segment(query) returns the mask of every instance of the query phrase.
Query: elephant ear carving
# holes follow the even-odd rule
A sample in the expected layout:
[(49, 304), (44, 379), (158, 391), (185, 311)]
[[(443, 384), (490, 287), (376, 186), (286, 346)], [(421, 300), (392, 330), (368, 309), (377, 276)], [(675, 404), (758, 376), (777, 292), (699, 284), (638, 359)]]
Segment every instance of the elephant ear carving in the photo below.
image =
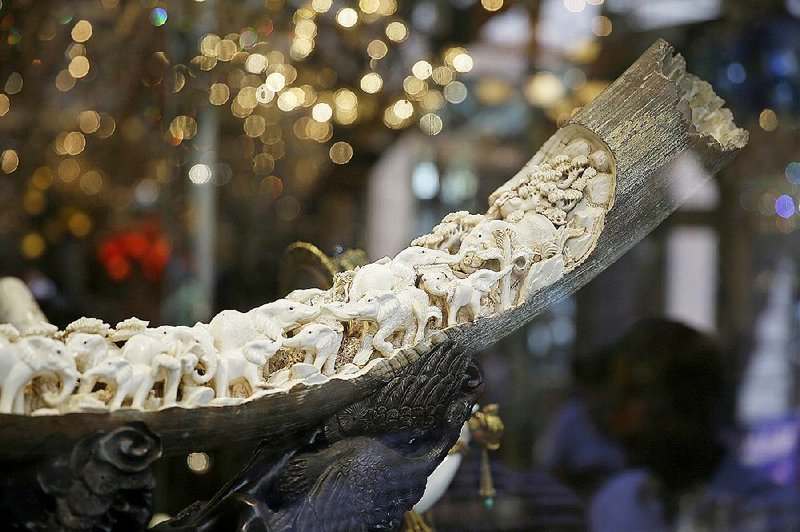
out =
[(114, 377), (118, 386), (123, 383), (128, 381), (132, 378), (133, 370), (131, 364), (125, 363), (120, 366), (116, 371)]
[(255, 328), (258, 332), (274, 340), (278, 340), (282, 335), (283, 332), (274, 319), (265, 315), (257, 313), (253, 320)]
[(332, 329), (325, 334), (323, 339), (318, 346), (318, 351), (322, 351), (325, 352), (330, 351), (334, 351), (338, 350), (343, 336)]
[(18, 359), (22, 361), (35, 371), (39, 372), (46, 366), (45, 361), (47, 356), (53, 348), (45, 338), (31, 337), (33, 338), (25, 338), (16, 344), (16, 352)]
[(387, 293), (376, 297), (378, 297), (380, 306), (378, 313), (378, 319), (381, 323), (400, 309), (401, 303), (398, 297), (393, 293)]

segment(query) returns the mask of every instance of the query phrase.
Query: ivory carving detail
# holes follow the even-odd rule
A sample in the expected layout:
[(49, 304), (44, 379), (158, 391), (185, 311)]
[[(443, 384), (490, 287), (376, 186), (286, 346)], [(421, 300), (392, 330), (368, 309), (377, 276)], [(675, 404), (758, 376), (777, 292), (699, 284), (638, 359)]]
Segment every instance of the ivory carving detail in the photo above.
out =
[(20, 332), (10, 324), (0, 325), (0, 413), (48, 415), (77, 411), (105, 411), (123, 408), (152, 409), (225, 405), (284, 391), (296, 385), (317, 385), (335, 377), (345, 379), (369, 371), (371, 360), (392, 357), (398, 350), (419, 344), (437, 331), (475, 321), (518, 306), (534, 292), (554, 282), (582, 262), (593, 249), (615, 196), (615, 170), (612, 156), (598, 141), (574, 136), (563, 141), (537, 164), (530, 163), (490, 196), (486, 214), (450, 213), (428, 234), (419, 237), (397, 255), (337, 275), (331, 290), (298, 290), (281, 299), (246, 312), (224, 310), (208, 322), (187, 326), (150, 327), (148, 323), (131, 317), (113, 327), (95, 318), (80, 318), (61, 331), (42, 323)]

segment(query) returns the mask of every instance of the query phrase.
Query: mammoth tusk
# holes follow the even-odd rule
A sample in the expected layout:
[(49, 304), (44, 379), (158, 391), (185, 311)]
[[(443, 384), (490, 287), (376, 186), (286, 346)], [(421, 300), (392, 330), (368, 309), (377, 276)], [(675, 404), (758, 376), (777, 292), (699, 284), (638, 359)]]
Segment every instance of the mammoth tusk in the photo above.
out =
[[(417, 240), (434, 249), (474, 260), (443, 264), (453, 289), (444, 296), (426, 293), (425, 288), (399, 282), (380, 292), (390, 292), (395, 311), (378, 314), (377, 323), (369, 323), (361, 309), (347, 301), (352, 272), (337, 273), (332, 288), (312, 299), (318, 310), (313, 316), (281, 321), (283, 335), (309, 322), (328, 323), (345, 318), (366, 323), (364, 327), (348, 326), (337, 358), (346, 369), (319, 384), (291, 380), (291, 364), (303, 358), (293, 351), (300, 341), (287, 338), (278, 354), (262, 369), (265, 377), (281, 374), (280, 384), (257, 393), (258, 398), (241, 405), (222, 408), (204, 408), (204, 422), (200, 425), (189, 408), (172, 408), (168, 423), (192, 425), (207, 449), (226, 444), (234, 434), (265, 438), (282, 433), (287, 417), (273, 413), (291, 407), (293, 425), (319, 420), (358, 400), (448, 339), (465, 352), (475, 352), (522, 326), (550, 304), (573, 293), (626, 252), (676, 209), (691, 191), (675, 189), (674, 167), (688, 157), (712, 175), (746, 145), (748, 133), (735, 125), (732, 116), (707, 83), (686, 72), (684, 60), (663, 40), (657, 41), (604, 92), (573, 115), (568, 124), (558, 130), (517, 174), (491, 194), (486, 214), (452, 213), (428, 235)], [(493, 298), (475, 298), (468, 276), (491, 258), (509, 275), (491, 287)], [(417, 335), (418, 327), (430, 327), (429, 320), (422, 321), (432, 306), (454, 315)], [(189, 450), (185, 441), (164, 432), (164, 446), (171, 451)], [(141, 412), (138, 419), (156, 419), (165, 424), (164, 412)], [(79, 430), (97, 430), (105, 424), (101, 416)], [(6, 445), (6, 422), (0, 422), (0, 447)], [(228, 417), (225, 408), (234, 408), (249, 415)], [(224, 433), (203, 427), (226, 426)], [(287, 311), (290, 306), (303, 304), (284, 299)], [(546, 259), (535, 250), (551, 250)], [(373, 353), (357, 353), (363, 344)], [(255, 427), (250, 422), (256, 415), (262, 420)], [(385, 261), (371, 266), (391, 268)]]

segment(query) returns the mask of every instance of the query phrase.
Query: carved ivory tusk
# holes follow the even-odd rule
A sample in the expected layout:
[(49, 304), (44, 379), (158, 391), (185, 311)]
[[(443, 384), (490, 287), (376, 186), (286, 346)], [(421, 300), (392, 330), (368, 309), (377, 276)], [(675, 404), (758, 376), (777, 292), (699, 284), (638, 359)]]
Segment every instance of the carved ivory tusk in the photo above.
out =
[[(679, 205), (684, 198), (674, 193), (672, 170), (681, 159), (691, 158), (711, 175), (747, 143), (747, 132), (736, 127), (730, 114), (708, 84), (686, 72), (684, 60), (660, 39), (594, 101), (585, 106), (548, 140), (525, 167), (490, 196), (486, 214), (454, 213), (395, 257), (336, 275), (332, 289), (283, 299), (247, 312), (219, 316), (213, 327), (200, 323), (179, 332), (195, 336), (194, 352), (198, 360), (216, 357), (236, 383), (206, 404), (192, 404), (188, 392), (198, 387), (184, 372), (178, 404), (167, 405), (154, 389), (142, 400), (142, 411), (125, 405), (120, 410), (108, 410), (111, 395), (100, 391), (75, 393), (55, 409), (48, 409), (33, 397), (26, 398), (26, 416), (0, 415), (0, 451), (20, 453), (14, 437), (24, 431), (30, 447), (40, 451), (61, 449), (84, 434), (139, 419), (161, 435), (167, 453), (184, 452), (200, 439), (208, 449), (236, 440), (273, 437), (317, 423), (379, 388), (386, 380), (448, 339), (467, 352), (478, 350), (521, 326), (551, 303), (573, 293), (639, 241)], [(100, 327), (87, 332), (76, 326), (49, 335), (68, 344), (71, 333), (98, 334), (109, 344), (108, 357), (127, 357), (127, 343), (141, 344), (132, 365), (171, 360), (177, 335), (173, 328), (148, 329), (146, 322), (131, 319), (110, 330)], [(241, 350), (251, 341), (284, 342), (282, 346), (254, 376)], [(313, 357), (323, 353), (336, 363), (321, 372)], [(308, 325), (313, 323), (336, 333), (314, 336)], [(16, 340), (9, 331), (6, 356), (13, 360)], [(170, 377), (159, 369), (153, 379), (164, 382)], [(355, 284), (360, 288), (351, 295), (350, 287)], [(213, 389), (216, 376), (206, 386)], [(70, 421), (80, 414), (81, 423)]]

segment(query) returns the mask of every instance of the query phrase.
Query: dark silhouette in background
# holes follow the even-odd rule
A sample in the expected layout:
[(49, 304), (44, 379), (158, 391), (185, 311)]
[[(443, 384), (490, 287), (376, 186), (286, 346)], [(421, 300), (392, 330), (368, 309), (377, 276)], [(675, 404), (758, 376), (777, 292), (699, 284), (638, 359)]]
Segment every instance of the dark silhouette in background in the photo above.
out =
[(796, 490), (778, 486), (759, 472), (740, 463), (732, 449), (726, 448), (721, 437), (721, 420), (731, 419), (723, 410), (723, 376), (722, 353), (711, 338), (683, 324), (661, 319), (651, 319), (638, 322), (609, 350), (608, 399), (604, 415), (595, 416), (595, 421), (621, 444), (630, 468), (615, 475), (598, 490), (591, 501), (589, 515), (591, 528), (598, 531), (661, 530), (680, 528), (695, 530), (797, 530), (800, 525), (800, 499)]

